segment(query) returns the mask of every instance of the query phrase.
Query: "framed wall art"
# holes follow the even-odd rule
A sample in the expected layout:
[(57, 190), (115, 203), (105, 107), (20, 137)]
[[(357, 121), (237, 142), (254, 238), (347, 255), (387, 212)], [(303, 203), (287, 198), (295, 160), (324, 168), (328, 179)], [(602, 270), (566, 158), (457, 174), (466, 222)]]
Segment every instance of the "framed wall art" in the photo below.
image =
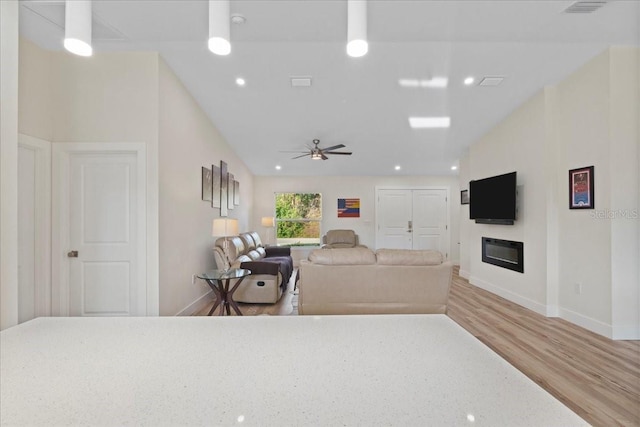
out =
[(202, 166), (201, 171), (201, 182), (202, 186), (201, 195), (203, 201), (212, 201), (212, 178), (213, 180), (212, 170)]
[(228, 196), (227, 201), (226, 201), (228, 209), (230, 209), (230, 210), (234, 209), (234, 199), (235, 195), (234, 176), (232, 173), (228, 172), (227, 176), (227, 180)]
[(215, 165), (212, 165), (211, 169), (212, 173), (212, 189), (211, 208), (220, 208), (221, 206), (220, 200), (221, 188), (221, 168)]
[(220, 165), (220, 174), (221, 178), (220, 191), (220, 217), (228, 217), (228, 176), (227, 163), (221, 160)]
[(337, 201), (337, 214), (338, 218), (360, 218), (360, 198), (338, 198)]
[(594, 166), (580, 168), (569, 170), (569, 209), (594, 209)]
[(460, 191), (460, 197), (461, 203), (462, 205), (466, 205), (470, 204), (470, 201), (469, 194), (468, 190), (464, 190)]

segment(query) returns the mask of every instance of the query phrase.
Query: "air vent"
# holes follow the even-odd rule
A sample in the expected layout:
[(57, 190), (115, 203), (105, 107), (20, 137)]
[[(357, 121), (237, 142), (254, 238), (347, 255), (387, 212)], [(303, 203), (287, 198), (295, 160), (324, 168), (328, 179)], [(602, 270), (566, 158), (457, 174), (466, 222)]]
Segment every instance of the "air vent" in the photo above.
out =
[[(30, 1), (21, 3), (24, 9), (54, 25), (64, 32), (65, 9), (64, 2), (59, 2), (55, 1), (49, 2), (40, 2)], [(92, 41), (123, 41), (127, 40), (126, 36), (113, 27), (107, 24), (94, 12), (92, 18)]]
[(479, 84), (479, 86), (497, 86), (501, 84), (504, 80), (504, 77), (484, 77)]
[(291, 77), (290, 79), (292, 88), (293, 87), (310, 87), (312, 84), (312, 78), (310, 77)]
[(564, 13), (575, 14), (584, 14), (591, 13), (601, 8), (607, 4), (607, 1), (577, 1), (569, 6), (568, 8), (564, 10)]

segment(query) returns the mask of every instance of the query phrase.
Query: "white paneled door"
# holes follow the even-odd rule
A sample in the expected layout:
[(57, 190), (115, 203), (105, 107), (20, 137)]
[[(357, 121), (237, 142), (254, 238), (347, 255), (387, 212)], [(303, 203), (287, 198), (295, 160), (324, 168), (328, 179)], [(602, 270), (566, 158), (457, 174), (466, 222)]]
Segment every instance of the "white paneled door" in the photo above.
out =
[(377, 235), (376, 244), (377, 248), (414, 249), (431, 249), (441, 251), (446, 258), (448, 254), (448, 222), (447, 189), (378, 189), (377, 194)]
[(63, 265), (60, 285), (61, 312), (73, 316), (133, 316), (146, 314), (146, 290), (144, 266), (144, 181), (144, 175), (140, 173), (140, 152), (121, 150), (109, 150), (108, 144), (101, 144), (98, 150), (83, 150), (85, 144), (75, 144), (74, 150), (66, 152), (57, 158), (61, 161), (60, 167), (62, 198), (68, 202), (62, 209), (61, 222), (61, 256)]

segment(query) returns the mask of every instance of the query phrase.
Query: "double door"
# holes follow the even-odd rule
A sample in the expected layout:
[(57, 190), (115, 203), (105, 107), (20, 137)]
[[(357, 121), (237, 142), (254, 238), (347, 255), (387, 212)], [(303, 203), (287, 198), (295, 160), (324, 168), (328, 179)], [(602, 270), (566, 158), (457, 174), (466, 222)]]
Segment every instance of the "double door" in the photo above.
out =
[(448, 201), (446, 189), (378, 189), (377, 194), (377, 225), (376, 248), (412, 249), (430, 249), (439, 251), (448, 258), (448, 222), (447, 205)]

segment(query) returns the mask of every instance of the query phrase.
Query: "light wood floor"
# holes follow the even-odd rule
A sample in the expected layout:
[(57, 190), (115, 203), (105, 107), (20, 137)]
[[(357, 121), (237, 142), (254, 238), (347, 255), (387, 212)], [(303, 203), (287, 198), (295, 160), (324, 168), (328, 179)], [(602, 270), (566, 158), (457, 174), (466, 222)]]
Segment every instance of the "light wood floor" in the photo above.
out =
[[(640, 426), (640, 341), (612, 341), (558, 318), (547, 318), (470, 284), (460, 276), (455, 268), (447, 315), (592, 425), (597, 426)], [(297, 296), (291, 282), (287, 291), (276, 305), (242, 304), (241, 309), (244, 315), (297, 315)], [(196, 315), (206, 315), (212, 305), (208, 305)]]
[(448, 314), (451, 318), (592, 425), (597, 426), (640, 426), (640, 341), (613, 341), (558, 318), (547, 318), (493, 294), (471, 285), (464, 279), (455, 274), (450, 296)]

